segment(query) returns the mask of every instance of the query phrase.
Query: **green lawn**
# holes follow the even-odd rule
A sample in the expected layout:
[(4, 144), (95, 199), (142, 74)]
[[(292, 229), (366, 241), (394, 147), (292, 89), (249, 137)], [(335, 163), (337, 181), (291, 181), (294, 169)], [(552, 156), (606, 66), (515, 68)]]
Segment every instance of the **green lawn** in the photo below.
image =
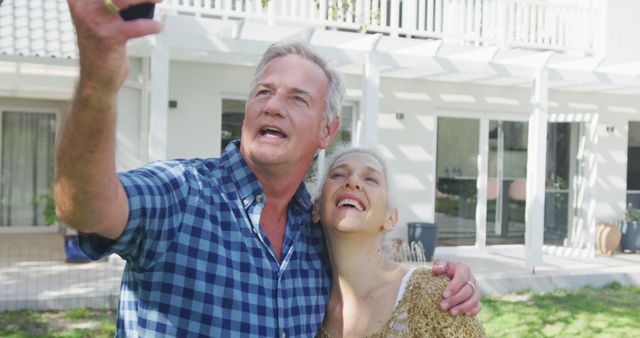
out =
[(0, 337), (22, 338), (43, 337), (68, 338), (100, 338), (107, 337), (112, 338), (115, 334), (115, 311), (110, 310), (76, 309), (68, 311), (28, 311), (0, 312)]
[[(617, 283), (601, 289), (585, 288), (578, 292), (561, 291), (541, 294), (527, 293), (514, 294), (500, 299), (483, 298), (483, 309), (480, 316), (489, 337), (635, 337), (640, 331), (640, 287), (622, 287)], [(115, 330), (115, 312), (107, 310), (78, 309), (69, 311), (32, 311), (0, 312), (0, 337), (89, 337), (94, 338), (113, 337)]]
[(576, 292), (559, 291), (552, 293), (544, 293), (540, 294), (526, 293), (511, 295), (499, 300), (495, 299), (483, 299), (483, 309), (479, 317), (482, 321), (489, 337), (639, 337), (640, 327), (640, 287), (622, 287), (617, 283), (604, 288), (586, 288)]

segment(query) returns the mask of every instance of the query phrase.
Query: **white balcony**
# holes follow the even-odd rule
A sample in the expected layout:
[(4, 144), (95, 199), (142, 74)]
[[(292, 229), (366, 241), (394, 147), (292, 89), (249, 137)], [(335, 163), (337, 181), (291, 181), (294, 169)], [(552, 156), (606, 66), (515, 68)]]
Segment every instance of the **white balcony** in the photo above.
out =
[(602, 16), (590, 1), (496, 0), (270, 0), (265, 8), (266, 0), (165, 0), (160, 7), (169, 13), (187, 14), (205, 17), (260, 20), (272, 24), (300, 24), (324, 27), (329, 30), (357, 31), (418, 39), (440, 39), (450, 42), (480, 46), (498, 46), (504, 48), (514, 48), (544, 50), (583, 55), (593, 55), (598, 47), (597, 37), (601, 26)]

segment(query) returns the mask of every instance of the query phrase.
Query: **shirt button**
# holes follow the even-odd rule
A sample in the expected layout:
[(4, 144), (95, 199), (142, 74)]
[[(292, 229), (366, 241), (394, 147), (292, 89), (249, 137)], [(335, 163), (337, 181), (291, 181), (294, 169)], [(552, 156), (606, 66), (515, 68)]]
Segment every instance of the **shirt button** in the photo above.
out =
[(259, 203), (262, 203), (263, 201), (263, 195), (259, 194), (261, 195), (257, 195), (256, 197), (256, 201)]
[(249, 203), (249, 199), (247, 198), (246, 197), (243, 201), (244, 206), (247, 206)]

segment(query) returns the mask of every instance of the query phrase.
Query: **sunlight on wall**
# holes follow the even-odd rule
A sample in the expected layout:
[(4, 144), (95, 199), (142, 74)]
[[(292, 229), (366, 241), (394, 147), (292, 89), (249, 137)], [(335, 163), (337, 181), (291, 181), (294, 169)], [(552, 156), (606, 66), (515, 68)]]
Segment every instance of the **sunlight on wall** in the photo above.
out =
[(387, 161), (391, 161), (396, 160), (396, 156), (391, 152), (387, 146), (380, 144), (378, 144), (376, 148), (377, 150), (383, 158), (383, 159)]
[(427, 116), (422, 115), (418, 116), (415, 117), (418, 121), (430, 135), (432, 133), (435, 131), (435, 126), (436, 118), (433, 116)]
[(599, 107), (595, 104), (586, 103), (574, 102), (569, 102), (568, 105), (568, 107), (573, 109), (580, 110), (597, 110), (598, 108)]
[(399, 191), (419, 191), (426, 190), (426, 186), (416, 177), (410, 174), (396, 174), (395, 177), (396, 186)]
[(429, 154), (425, 148), (419, 145), (398, 145), (398, 149), (410, 160), (414, 162), (417, 161), (430, 161), (434, 160), (433, 154)]
[(522, 104), (516, 99), (507, 98), (503, 97), (486, 97), (485, 99), (486, 103), (499, 105), (518, 106)]
[(432, 99), (429, 95), (425, 93), (413, 92), (404, 92), (397, 91), (393, 92), (394, 96), (398, 99), (406, 100), (419, 101), (431, 101)]
[(395, 114), (379, 114), (378, 119), (378, 126), (379, 130), (387, 130), (391, 129), (400, 130), (406, 129), (405, 128), (403, 124), (400, 120), (396, 119)]
[(637, 108), (624, 106), (607, 106), (606, 109), (611, 112), (613, 113), (630, 114), (636, 114), (639, 112)]
[(456, 94), (440, 94), (439, 96), (441, 100), (445, 102), (458, 103), (475, 103), (477, 102), (475, 98), (474, 97), (470, 95)]

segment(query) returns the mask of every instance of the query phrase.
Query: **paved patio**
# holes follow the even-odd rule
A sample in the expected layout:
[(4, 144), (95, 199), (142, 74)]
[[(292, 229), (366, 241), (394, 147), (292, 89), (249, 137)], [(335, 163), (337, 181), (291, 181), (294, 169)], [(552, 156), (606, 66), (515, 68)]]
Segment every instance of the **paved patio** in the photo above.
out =
[[(65, 264), (61, 237), (57, 234), (39, 235), (29, 235), (28, 239), (22, 235), (4, 235), (0, 237), (0, 311), (23, 309), (59, 309), (83, 307), (116, 307), (118, 299), (120, 278), (125, 263), (115, 256), (107, 260), (81, 264)], [(588, 285), (600, 287), (615, 281), (625, 285), (640, 285), (640, 254), (626, 254), (618, 253), (612, 256), (597, 256), (593, 258), (570, 258), (545, 255), (543, 260), (544, 264), (536, 269), (535, 273), (524, 265), (524, 257), (517, 253), (506, 254), (502, 253), (467, 253), (452, 255), (439, 255), (436, 250), (436, 258), (465, 262), (471, 267), (478, 281), (478, 287), (483, 295), (500, 296), (519, 290), (550, 291), (557, 289), (578, 289)]]
[(470, 253), (451, 256), (438, 256), (438, 258), (464, 262), (471, 266), (472, 270), (478, 281), (478, 287), (483, 295), (498, 297), (512, 292), (530, 289), (537, 292), (565, 289), (573, 290), (582, 288), (586, 286), (601, 287), (613, 282), (618, 282), (623, 285), (631, 285), (640, 286), (640, 253), (617, 253), (612, 256), (604, 256), (598, 255), (593, 258), (561, 257), (544, 254), (543, 265), (538, 267), (533, 271), (524, 265), (524, 255), (516, 253), (511, 254), (483, 253)]

